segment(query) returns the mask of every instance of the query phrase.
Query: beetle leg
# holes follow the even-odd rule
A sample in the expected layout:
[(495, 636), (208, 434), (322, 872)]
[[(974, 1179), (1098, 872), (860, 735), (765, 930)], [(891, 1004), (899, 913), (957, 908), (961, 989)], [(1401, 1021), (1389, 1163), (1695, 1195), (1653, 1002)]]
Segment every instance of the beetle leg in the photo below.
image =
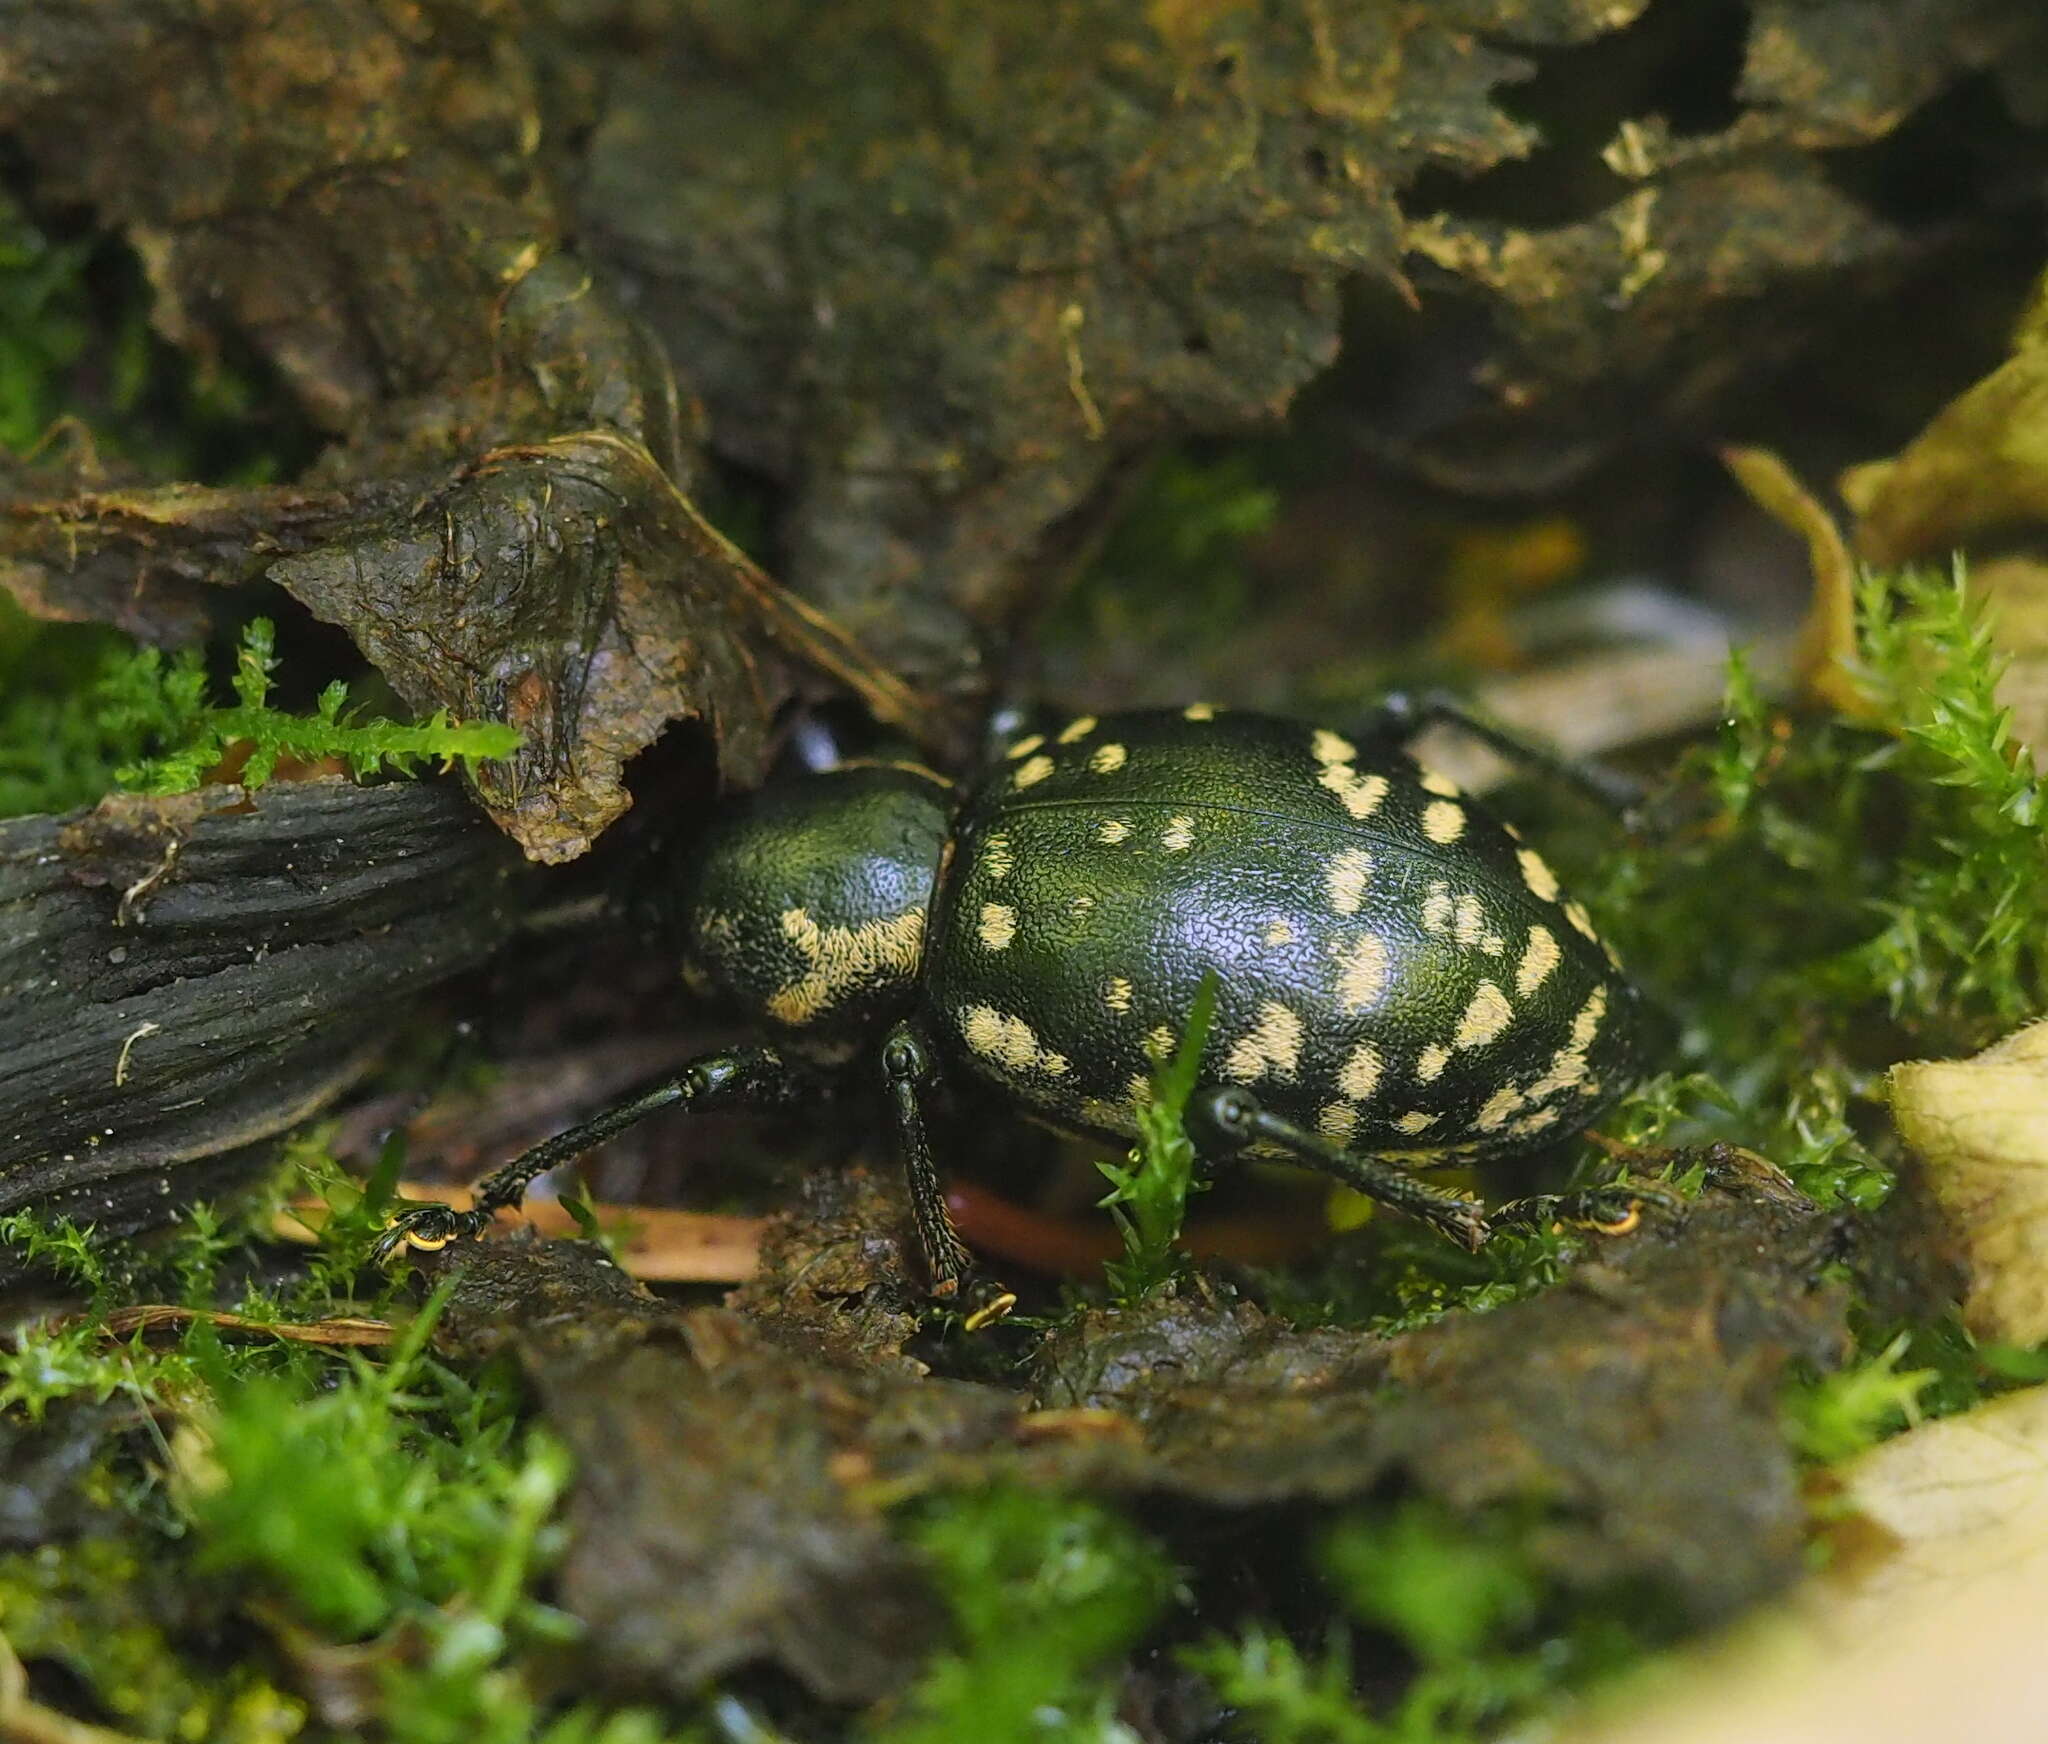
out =
[[(914, 1222), (928, 1270), (931, 1295), (941, 1298), (956, 1297), (973, 1260), (953, 1227), (923, 1117), (920, 1093), (936, 1076), (929, 1047), (915, 1026), (907, 1021), (895, 1025), (884, 1043), (879, 1060), (900, 1139)], [(975, 1326), (1000, 1318), (1015, 1300), (1001, 1301), (1008, 1293), (998, 1290), (976, 1305), (971, 1317)]]
[(1565, 757), (1508, 729), (1485, 722), (1449, 691), (1433, 691), (1389, 693), (1380, 700), (1376, 717), (1365, 730), (1405, 745), (1431, 726), (1445, 725), (1481, 743), (1507, 761), (1545, 777), (1571, 785), (1607, 809), (1623, 813), (1640, 804), (1645, 794), (1640, 782), (1594, 761)]
[(1232, 1152), (1260, 1139), (1286, 1151), (1302, 1164), (1333, 1177), (1378, 1203), (1426, 1223), (1466, 1247), (1476, 1251), (1492, 1233), (1484, 1210), (1470, 1200), (1431, 1186), (1408, 1171), (1377, 1159), (1353, 1154), (1331, 1140), (1268, 1111), (1248, 1091), (1229, 1085), (1198, 1090), (1188, 1104), (1189, 1126), (1198, 1146), (1209, 1140)]
[(519, 1206), (528, 1187), (541, 1174), (584, 1153), (657, 1112), (680, 1105), (713, 1110), (741, 1106), (771, 1106), (799, 1101), (819, 1088), (814, 1076), (792, 1070), (775, 1049), (752, 1047), (699, 1057), (672, 1077), (640, 1091), (525, 1152), (481, 1181), (470, 1209), (460, 1211), (432, 1202), (413, 1206), (393, 1217), (372, 1252), (382, 1262), (402, 1247), (434, 1252), (457, 1239), (482, 1235), (498, 1209)]
[(1502, 1204), (1492, 1214), (1494, 1222), (1535, 1227), (1554, 1222), (1580, 1224), (1607, 1235), (1630, 1234), (1639, 1224), (1646, 1204), (1667, 1211), (1683, 1206), (1680, 1197), (1651, 1183), (1616, 1181), (1570, 1191), (1532, 1196)]

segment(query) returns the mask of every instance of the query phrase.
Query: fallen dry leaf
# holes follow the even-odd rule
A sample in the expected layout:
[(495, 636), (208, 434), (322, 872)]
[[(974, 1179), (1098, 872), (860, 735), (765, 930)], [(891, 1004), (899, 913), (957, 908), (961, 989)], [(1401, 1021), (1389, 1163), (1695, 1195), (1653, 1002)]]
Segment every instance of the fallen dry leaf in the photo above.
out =
[(1879, 1530), (1884, 1545), (1812, 1580), (1786, 1604), (1698, 1650), (1664, 1662), (1608, 1694), (1580, 1724), (1564, 1729), (1557, 1744), (1914, 1744), (1964, 1737), (1976, 1744), (2034, 1744), (2048, 1733), (2048, 1667), (2038, 1651), (2042, 1597), (2048, 1590), (2048, 1389), (2035, 1388), (1912, 1431), (1870, 1452), (1845, 1472), (1845, 1502)]
[(2033, 1345), (2048, 1337), (2048, 1021), (2024, 1028), (1967, 1061), (1902, 1063), (1891, 1070), (1890, 1091), (1894, 1119), (1904, 1139), (1923, 1160), (1928, 1188), (1948, 1218), (1971, 1276), (1963, 1312), (1976, 1336)]

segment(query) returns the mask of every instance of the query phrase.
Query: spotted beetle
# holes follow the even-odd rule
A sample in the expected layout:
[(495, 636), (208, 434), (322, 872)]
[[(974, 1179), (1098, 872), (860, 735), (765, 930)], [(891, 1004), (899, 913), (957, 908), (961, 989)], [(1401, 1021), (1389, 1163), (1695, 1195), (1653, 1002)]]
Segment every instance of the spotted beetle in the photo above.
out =
[[(526, 1153), (484, 1180), (470, 1211), (423, 1204), (396, 1218), (383, 1246), (430, 1249), (479, 1231), (538, 1175), (662, 1108), (800, 1104), (869, 1056), (896, 1121), (933, 1294), (955, 1294), (971, 1262), (948, 1220), (922, 1104), (942, 1068), (990, 1087), (1047, 1125), (1123, 1143), (1207, 976), (1219, 987), (1187, 1126), (1205, 1159), (1242, 1152), (1290, 1157), (1476, 1248), (1491, 1231), (1481, 1207), (1418, 1179), (1419, 1167), (1523, 1151), (1581, 1129), (1612, 1103), (1640, 1069), (1639, 997), (1541, 857), (1448, 780), (1414, 762), (1404, 747), (1426, 711), (1396, 706), (1358, 735), (1200, 704), (1082, 717), (1011, 741), (960, 804), (946, 780), (916, 764), (869, 761), (782, 779), (728, 803), (693, 845), (678, 888), (684, 972), (695, 986), (726, 995), (760, 1024), (769, 1041), (713, 1055)], [(1501, 748), (1531, 754), (1475, 722), (1460, 722)]]

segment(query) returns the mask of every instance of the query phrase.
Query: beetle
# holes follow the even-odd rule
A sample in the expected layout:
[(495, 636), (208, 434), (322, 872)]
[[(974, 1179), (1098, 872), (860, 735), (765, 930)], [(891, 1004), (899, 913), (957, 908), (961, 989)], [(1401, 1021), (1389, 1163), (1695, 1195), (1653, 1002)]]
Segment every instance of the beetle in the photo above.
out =
[(916, 763), (864, 760), (778, 779), (723, 804), (683, 861), (675, 893), (685, 977), (747, 1012), (767, 1039), (711, 1055), (516, 1158), (484, 1180), (469, 1211), (421, 1204), (395, 1218), (379, 1250), (434, 1249), (481, 1230), (540, 1174), (662, 1108), (798, 1105), (870, 1063), (897, 1129), (933, 1294), (956, 1295), (972, 1263), (946, 1213), (924, 1103), (941, 1072), (979, 1083), (1047, 1126), (1128, 1144), (1157, 1066), (1173, 1049), (1201, 985), (1212, 975), (1218, 992), (1186, 1126), (1205, 1163), (1242, 1153), (1290, 1157), (1476, 1249), (1495, 1226), (1480, 1205), (1419, 1178), (1427, 1166), (1525, 1152), (1589, 1126), (1643, 1069), (1642, 1001), (1587, 917), (1534, 848), (1405, 748), (1424, 720), (1448, 717), (1514, 755), (1547, 759), (1442, 705), (1394, 701), (1356, 734), (1214, 705), (1087, 715), (1011, 739), (964, 796)]

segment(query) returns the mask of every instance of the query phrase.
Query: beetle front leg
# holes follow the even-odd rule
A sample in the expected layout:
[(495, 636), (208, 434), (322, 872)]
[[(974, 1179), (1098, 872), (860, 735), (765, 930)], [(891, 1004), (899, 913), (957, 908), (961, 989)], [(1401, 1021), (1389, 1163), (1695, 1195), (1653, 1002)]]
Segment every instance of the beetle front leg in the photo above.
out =
[(1308, 1167), (1331, 1176), (1378, 1203), (1425, 1223), (1475, 1252), (1492, 1233), (1483, 1209), (1469, 1200), (1428, 1185), (1409, 1172), (1373, 1158), (1358, 1156), (1319, 1134), (1269, 1112), (1246, 1090), (1227, 1086), (1198, 1090), (1187, 1106), (1188, 1124), (1199, 1148), (1205, 1139), (1231, 1152), (1259, 1140), (1274, 1144)]
[(935, 1077), (928, 1045), (913, 1025), (904, 1021), (891, 1030), (881, 1052), (882, 1075), (899, 1136), (914, 1222), (927, 1267), (932, 1296), (944, 1298), (955, 1295), (973, 1260), (952, 1226), (923, 1116), (920, 1093)]
[[(974, 1262), (952, 1224), (923, 1116), (920, 1093), (936, 1077), (929, 1046), (915, 1026), (906, 1021), (892, 1029), (881, 1051), (882, 1073), (899, 1134), (914, 1223), (927, 1268), (932, 1297), (943, 1299), (957, 1298)], [(974, 1291), (965, 1321), (971, 1331), (1003, 1318), (1015, 1304), (1015, 1295), (992, 1281)]]
[(670, 1078), (638, 1092), (527, 1151), (487, 1176), (479, 1185), (470, 1210), (432, 1203), (420, 1204), (394, 1216), (372, 1252), (382, 1262), (403, 1246), (418, 1251), (436, 1251), (459, 1239), (482, 1235), (498, 1209), (518, 1207), (531, 1183), (548, 1170), (572, 1160), (654, 1114), (678, 1105), (707, 1110), (785, 1105), (815, 1093), (822, 1086), (812, 1074), (792, 1070), (777, 1051), (768, 1047), (750, 1047), (701, 1057)]

